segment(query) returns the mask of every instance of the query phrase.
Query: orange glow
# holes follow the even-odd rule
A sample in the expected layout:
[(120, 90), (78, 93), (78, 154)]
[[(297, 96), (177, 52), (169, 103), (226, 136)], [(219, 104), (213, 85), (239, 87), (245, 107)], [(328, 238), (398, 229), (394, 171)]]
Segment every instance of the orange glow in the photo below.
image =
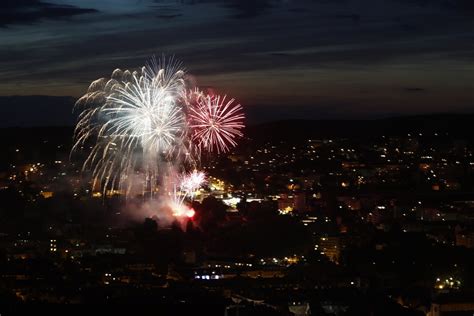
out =
[(195, 214), (195, 210), (184, 205), (179, 205), (173, 208), (173, 216), (178, 217), (182, 217), (193, 218)]
[(49, 191), (41, 191), (40, 193), (45, 199), (53, 197), (53, 192)]

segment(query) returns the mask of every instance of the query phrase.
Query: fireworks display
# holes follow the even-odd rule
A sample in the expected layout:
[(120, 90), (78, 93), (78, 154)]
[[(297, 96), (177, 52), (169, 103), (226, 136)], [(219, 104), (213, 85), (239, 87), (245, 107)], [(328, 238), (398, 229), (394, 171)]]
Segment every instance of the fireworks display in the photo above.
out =
[[(99, 79), (91, 83), (86, 94), (76, 102), (75, 109), (78, 113), (78, 120), (75, 131), (75, 141), (72, 152), (88, 152), (84, 159), (83, 170), (91, 170), (94, 189), (99, 188), (104, 192), (119, 192), (127, 196), (138, 193), (152, 197), (171, 197), (171, 203), (176, 204), (179, 210), (186, 199), (193, 199), (196, 191), (205, 183), (205, 173), (198, 171), (201, 152), (211, 152), (224, 153), (237, 145), (236, 139), (242, 136), (244, 115), (240, 104), (234, 104), (234, 99), (207, 94), (195, 87), (188, 87), (186, 74), (181, 64), (172, 58), (168, 60), (164, 58), (159, 61), (152, 60), (148, 65), (134, 71), (116, 69), (110, 79)], [(187, 209), (183, 212), (190, 218), (191, 210)]]

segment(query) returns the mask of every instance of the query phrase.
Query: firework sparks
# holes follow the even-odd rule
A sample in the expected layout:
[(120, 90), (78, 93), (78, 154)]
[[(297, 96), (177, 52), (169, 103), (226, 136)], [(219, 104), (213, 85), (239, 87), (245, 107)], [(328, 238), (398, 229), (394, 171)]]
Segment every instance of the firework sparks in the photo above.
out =
[(194, 170), (193, 172), (184, 175), (181, 180), (180, 187), (183, 192), (192, 199), (194, 198), (196, 191), (202, 187), (206, 180), (206, 177), (204, 172), (199, 172), (201, 171)]
[(242, 112), (242, 107), (240, 104), (234, 105), (234, 99), (226, 100), (226, 96), (222, 97), (218, 96), (200, 96), (194, 107), (190, 107), (190, 126), (193, 130), (193, 140), (197, 141), (199, 147), (211, 152), (215, 150), (219, 153), (227, 152), (232, 147), (237, 146), (236, 138), (244, 136), (240, 130), (244, 127), (243, 122), (244, 116)]

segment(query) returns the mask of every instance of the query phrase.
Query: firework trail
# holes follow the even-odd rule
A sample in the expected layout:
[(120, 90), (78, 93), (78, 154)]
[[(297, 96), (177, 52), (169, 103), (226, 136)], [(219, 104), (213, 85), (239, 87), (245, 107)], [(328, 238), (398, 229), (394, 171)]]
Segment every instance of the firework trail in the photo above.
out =
[[(119, 192), (127, 196), (134, 194), (154, 196), (172, 196), (172, 202), (181, 206), (186, 198), (193, 199), (195, 192), (204, 184), (205, 174), (197, 171), (202, 151), (222, 153), (237, 145), (236, 138), (242, 137), (243, 119), (242, 106), (233, 104), (233, 99), (226, 101), (226, 97), (210, 96), (196, 88), (188, 89), (186, 81), (186, 74), (180, 62), (172, 58), (157, 61), (153, 60), (146, 66), (134, 71), (116, 69), (109, 79), (102, 78), (92, 82), (86, 94), (77, 101), (75, 107), (78, 116), (72, 153), (87, 151), (82, 170), (89, 170), (92, 174), (93, 189), (100, 187), (104, 194), (108, 192)], [(196, 170), (190, 173), (185, 170)]]

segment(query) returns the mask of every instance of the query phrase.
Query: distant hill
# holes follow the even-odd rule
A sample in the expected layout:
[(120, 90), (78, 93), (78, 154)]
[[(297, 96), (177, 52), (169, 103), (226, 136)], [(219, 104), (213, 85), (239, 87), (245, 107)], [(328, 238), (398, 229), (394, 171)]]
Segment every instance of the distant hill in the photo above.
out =
[(384, 119), (364, 120), (288, 120), (278, 121), (251, 126), (247, 128), (246, 135), (256, 140), (277, 139), (302, 139), (328, 137), (345, 137), (349, 138), (362, 137), (367, 137), (377, 135), (385, 135), (389, 136), (404, 135), (410, 133), (441, 134), (446, 132), (453, 136), (457, 136), (465, 138), (472, 138), (474, 135), (474, 114), (435, 114), (433, 115), (425, 115), (396, 117)]
[[(352, 138), (359, 138), (383, 135), (390, 136), (405, 135), (409, 133), (441, 134), (448, 133), (452, 136), (469, 139), (474, 138), (474, 114), (437, 114), (435, 115), (428, 115), (397, 117), (385, 119), (365, 120), (284, 120), (250, 126), (245, 129), (245, 136), (256, 141), (273, 140), (277, 139), (298, 141), (310, 138), (337, 137)], [(52, 140), (56, 143), (69, 144), (72, 140), (73, 128), (72, 124), (68, 126), (0, 128), (0, 143), (4, 145), (18, 143), (33, 144), (45, 139)]]
[[(470, 135), (472, 127), (474, 127), (474, 114), (441, 114), (393, 117), (386, 119), (373, 118), (365, 120), (356, 119), (310, 120), (318, 116), (316, 109), (309, 107), (292, 107), (291, 117), (288, 113), (289, 107), (272, 107), (272, 111), (268, 112), (268, 106), (249, 106), (245, 110), (249, 126), (246, 134), (254, 139), (277, 138), (302, 138), (315, 137), (363, 137), (375, 134), (396, 134), (414, 132), (418, 130), (423, 130), (428, 133), (448, 131), (460, 135)], [(73, 126), (77, 117), (72, 112), (76, 98), (68, 96), (48, 96), (34, 95), (32, 96), (0, 96), (0, 128), (9, 127)], [(308, 121), (296, 119), (277, 121), (271, 121), (274, 117), (291, 118), (307, 117)], [(46, 128), (40, 133), (47, 132)], [(257, 123), (270, 121), (270, 123)]]
[(73, 125), (75, 120), (72, 110), (76, 99), (69, 96), (0, 96), (0, 127), (8, 127), (55, 126)]

